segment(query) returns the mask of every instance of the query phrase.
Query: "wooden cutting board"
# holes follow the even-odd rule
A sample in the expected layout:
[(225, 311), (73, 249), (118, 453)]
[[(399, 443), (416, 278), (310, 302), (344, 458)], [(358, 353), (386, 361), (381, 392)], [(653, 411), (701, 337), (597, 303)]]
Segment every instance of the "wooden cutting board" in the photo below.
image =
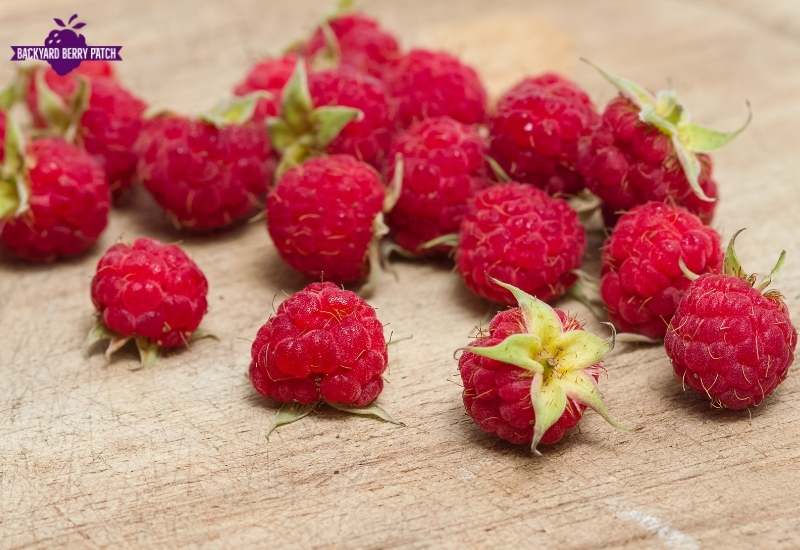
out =
[[(0, 547), (245, 546), (304, 547), (457, 547), (798, 548), (800, 507), (800, 374), (794, 372), (772, 398), (750, 414), (712, 410), (705, 401), (680, 390), (661, 347), (619, 347), (610, 359), (602, 387), (612, 411), (637, 431), (615, 433), (594, 413), (587, 414), (579, 430), (538, 458), (482, 434), (464, 414), (453, 353), (494, 310), (468, 293), (447, 264), (399, 263), (397, 278), (386, 278), (372, 301), (395, 338), (410, 338), (394, 345), (382, 404), (407, 424), (405, 428), (331, 414), (315, 416), (276, 432), (268, 445), (263, 436), (272, 411), (255, 395), (245, 375), (251, 339), (278, 301), (304, 283), (280, 262), (261, 223), (207, 238), (176, 234), (141, 193), (117, 211), (99, 246), (84, 258), (43, 267), (0, 260)], [(750, 227), (740, 240), (740, 255), (752, 270), (766, 270), (782, 247), (790, 254), (779, 283), (795, 319), (800, 321), (800, 179), (800, 4), (792, 0), (771, 3), (658, 0), (643, 2), (383, 0), (363, 3), (406, 43), (450, 48), (476, 63), (494, 95), (525, 74), (549, 68), (563, 71), (585, 86), (602, 106), (613, 90), (576, 58), (583, 55), (654, 88), (674, 84), (699, 121), (726, 130), (743, 120), (745, 99), (751, 100), (756, 119), (746, 133), (715, 158), (722, 199), (715, 225), (727, 238), (737, 227)], [(93, 43), (124, 44), (120, 75), (131, 88), (154, 104), (194, 113), (224, 97), (253, 61), (306, 32), (328, 5), (315, 1), (137, 2), (86, 0), (79, 9)], [(96, 260), (109, 243), (141, 235), (182, 242), (210, 278), (210, 311), (203, 325), (221, 340), (206, 340), (148, 370), (131, 371), (132, 353), (106, 366), (101, 356), (85, 359), (80, 346), (93, 318), (88, 291)], [(0, 4), (0, 46), (41, 41), (55, 17), (70, 16), (74, 2), (30, 0)], [(0, 65), (2, 81), (11, 77), (13, 66)]]

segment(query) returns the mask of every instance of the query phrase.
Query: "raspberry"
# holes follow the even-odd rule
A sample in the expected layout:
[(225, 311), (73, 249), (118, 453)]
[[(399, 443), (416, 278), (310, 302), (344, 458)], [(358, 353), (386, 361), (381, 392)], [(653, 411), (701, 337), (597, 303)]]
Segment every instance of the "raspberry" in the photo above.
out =
[(84, 61), (75, 69), (62, 77), (52, 69), (42, 66), (36, 66), (28, 76), (26, 83), (25, 100), (27, 107), (33, 118), (35, 126), (42, 128), (48, 126), (48, 121), (39, 108), (39, 99), (37, 83), (42, 77), (48, 88), (64, 100), (72, 97), (78, 88), (78, 83), (81, 78), (87, 79), (90, 83), (99, 78), (115, 78), (111, 63), (103, 61)]
[(177, 227), (198, 231), (204, 231), (224, 228), (248, 218), (259, 210), (274, 170), (274, 163), (271, 146), (262, 124), (255, 122), (213, 124), (206, 120), (197, 120), (175, 115), (162, 115), (146, 122), (137, 145), (139, 157), (138, 175), (143, 184)]
[(388, 358), (382, 325), (371, 306), (352, 292), (341, 289), (331, 283), (312, 283), (283, 302), (278, 309), (259, 330), (252, 345), (250, 372), (251, 383), (258, 392), (281, 403), (315, 404), (321, 401), (331, 404), (354, 407), (364, 407), (372, 403), (384, 389), (382, 375), (386, 368)]
[(103, 167), (112, 190), (116, 193), (130, 187), (135, 171), (137, 158), (132, 150), (142, 126), (142, 120), (146, 105), (112, 78), (96, 75), (83, 82), (72, 80), (50, 91), (55, 92), (50, 96), (37, 96), (41, 86), (50, 88), (47, 78), (42, 79), (39, 74), (30, 79), (29, 93), (26, 100), (36, 121), (42, 126), (48, 126), (59, 134), (68, 135), (75, 125), (75, 142), (96, 158)]
[(264, 91), (268, 93), (269, 97), (259, 99), (254, 116), (255, 121), (278, 115), (280, 109), (281, 95), (284, 87), (289, 80), (294, 70), (297, 58), (293, 53), (281, 57), (264, 59), (253, 66), (244, 79), (233, 89), (236, 96), (245, 96), (254, 92)]
[(722, 251), (718, 233), (705, 225), (694, 215), (680, 208), (661, 203), (651, 202), (634, 208), (621, 216), (603, 250), (601, 292), (611, 320), (622, 331), (639, 333), (654, 339), (663, 338), (670, 320), (690, 281), (681, 271), (680, 263), (681, 259), (691, 271), (698, 274), (719, 272), (722, 265)]
[(305, 57), (311, 59), (321, 54), (332, 56), (339, 66), (348, 68), (380, 78), (390, 63), (399, 57), (400, 49), (396, 38), (381, 27), (377, 21), (361, 13), (347, 13), (331, 19), (326, 23), (335, 39), (335, 44), (330, 44), (323, 27), (318, 27), (304, 48)]
[(750, 121), (750, 115), (744, 125), (735, 131), (727, 133), (704, 128), (691, 122), (687, 109), (679, 103), (674, 91), (662, 91), (654, 95), (634, 82), (615, 76), (595, 67), (607, 80), (619, 90), (620, 94), (608, 104), (602, 116), (602, 123), (593, 135), (581, 141), (579, 156), (579, 169), (583, 174), (588, 188), (603, 201), (603, 213), (609, 226), (615, 223), (619, 213), (649, 201), (665, 202), (685, 208), (707, 223), (712, 220), (716, 204), (717, 186), (712, 177), (712, 162), (707, 153), (727, 144), (746, 128)]
[[(12, 188), (0, 193), (0, 241), (5, 248), (22, 259), (40, 262), (79, 255), (91, 247), (97, 240), (107, 224), (110, 206), (110, 193), (102, 170), (93, 158), (83, 151), (59, 138), (33, 140), (25, 149), (24, 158), (21, 151), (14, 146), (12, 154), (17, 160), (13, 180), (0, 181), (0, 192), (6, 185)], [(18, 136), (18, 132), (9, 127), (5, 131), (6, 148), (13, 133)]]
[(131, 339), (135, 339), (144, 364), (148, 353), (156, 350), (186, 347), (206, 312), (208, 284), (203, 272), (180, 247), (161, 243), (153, 239), (139, 238), (131, 244), (118, 243), (110, 247), (99, 261), (91, 286), (91, 298), (99, 317), (92, 344), (101, 339), (111, 339), (110, 352)]
[(378, 168), (382, 167), (385, 152), (389, 146), (392, 122), (390, 116), (389, 102), (383, 84), (379, 81), (368, 76), (340, 70), (332, 70), (312, 74), (309, 78), (309, 87), (313, 104), (317, 106), (343, 106), (358, 109), (361, 113), (360, 117), (346, 125), (326, 149), (327, 154), (342, 154), (351, 155)]
[[(602, 125), (590, 139), (582, 157), (581, 164), (587, 187), (603, 201), (603, 209), (606, 220), (612, 224), (620, 213), (649, 201), (665, 202), (682, 207), (695, 214), (706, 224), (713, 219), (716, 203), (702, 200), (692, 190), (668, 136), (639, 119), (639, 110), (629, 99), (619, 96), (608, 104), (602, 116)], [(712, 163), (709, 155), (699, 154), (698, 158), (702, 168), (697, 180), (707, 196), (717, 197), (717, 185), (712, 176)]]
[(735, 234), (725, 255), (725, 274), (704, 274), (692, 282), (678, 306), (665, 337), (665, 349), (672, 362), (676, 378), (701, 395), (705, 395), (715, 407), (742, 409), (758, 405), (784, 381), (793, 362), (797, 339), (797, 333), (791, 322), (788, 309), (781, 296), (777, 291), (767, 289), (783, 260), (784, 253), (767, 279), (756, 285), (756, 277), (744, 275), (733, 248)]
[(459, 358), (459, 369), (464, 386), (463, 399), (467, 414), (485, 431), (514, 444), (530, 443), (532, 450), (538, 454), (537, 444), (555, 444), (579, 422), (587, 405), (595, 409), (610, 423), (618, 427), (610, 418), (595, 384), (602, 369), (600, 361), (610, 347), (608, 343), (585, 331), (581, 322), (510, 285), (494, 281), (514, 295), (518, 303), (517, 307), (498, 313), (490, 323), (488, 335), (477, 338)]
[(533, 184), (552, 194), (575, 194), (584, 188), (583, 178), (577, 170), (579, 141), (589, 135), (599, 123), (600, 118), (587, 94), (574, 83), (554, 73), (546, 73), (539, 76), (526, 78), (512, 88), (501, 97), (489, 124), (491, 139), (491, 155), (513, 180)]
[(564, 200), (551, 197), (544, 192), (529, 185), (512, 182), (494, 185), (479, 192), (471, 199), (469, 209), (462, 222), (456, 252), (456, 265), (466, 284), (476, 294), (498, 303), (513, 304), (513, 298), (510, 293), (492, 283), (491, 278), (505, 280), (542, 300), (550, 301), (562, 296), (577, 279), (573, 271), (580, 266), (586, 243), (585, 231), (576, 214)]
[(292, 267), (311, 279), (323, 279), (342, 283), (359, 282), (369, 273), (368, 253), (375, 239), (381, 237), (382, 217), (385, 189), (379, 175), (372, 167), (350, 156), (334, 155), (311, 159), (288, 171), (271, 191), (267, 200), (267, 225), (271, 238), (282, 258)]
[(415, 49), (400, 57), (386, 72), (387, 88), (394, 104), (396, 123), (401, 127), (407, 127), (414, 121), (436, 116), (447, 116), (466, 124), (483, 123), (486, 117), (487, 94), (476, 71), (450, 54), (420, 49)]
[(307, 76), (305, 64), (296, 64), (292, 77), (282, 91), (281, 117), (268, 119), (269, 134), (275, 147), (283, 155), (278, 170), (279, 177), (288, 168), (312, 156), (322, 154), (347, 154), (380, 168), (391, 137), (392, 122), (390, 118), (389, 104), (383, 84), (374, 78), (345, 69), (325, 71)]
[[(387, 223), (397, 244), (407, 251), (416, 254), (429, 254), (442, 251), (441, 248), (424, 250), (421, 245), (443, 235), (457, 232), (467, 207), (467, 201), (474, 193), (489, 183), (484, 158), (486, 146), (475, 128), (460, 123), (448, 117), (438, 117), (420, 121), (401, 133), (395, 138), (391, 151), (390, 158), (402, 157), (403, 169), (403, 181), (399, 200), (387, 217)], [(389, 171), (389, 181), (394, 177), (394, 166)]]

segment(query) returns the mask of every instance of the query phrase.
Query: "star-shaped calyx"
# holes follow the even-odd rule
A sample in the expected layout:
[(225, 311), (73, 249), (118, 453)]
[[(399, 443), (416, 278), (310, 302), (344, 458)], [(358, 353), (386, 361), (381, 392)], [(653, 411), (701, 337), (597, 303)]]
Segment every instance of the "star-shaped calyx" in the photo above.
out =
[(6, 120), (4, 146), (4, 159), (0, 167), (0, 223), (5, 219), (18, 216), (28, 210), (29, 186), (27, 175), (24, 138), (21, 131), (15, 120), (7, 113)]
[(565, 327), (555, 310), (547, 304), (511, 285), (493, 279), (496, 284), (513, 293), (525, 322), (525, 332), (513, 334), (498, 344), (490, 347), (467, 347), (466, 351), (501, 362), (514, 365), (528, 372), (532, 378), (530, 392), (534, 415), (533, 436), (530, 450), (539, 455), (537, 447), (546, 431), (558, 421), (572, 401), (592, 408), (614, 427), (624, 429), (611, 418), (598, 389), (595, 378), (601, 368), (600, 361), (612, 348), (612, 343), (584, 330)]
[(348, 123), (363, 116), (362, 111), (356, 108), (340, 106), (325, 106), (315, 107), (309, 89), (305, 60), (298, 59), (292, 76), (282, 91), (281, 116), (268, 119), (267, 126), (273, 146), (281, 153), (282, 157), (276, 173), (278, 179), (288, 169), (301, 163), (309, 157), (324, 153), (326, 148), (339, 134)]
[(699, 199), (712, 203), (715, 199), (706, 195), (699, 182), (701, 166), (696, 154), (712, 152), (724, 146), (740, 134), (749, 124), (752, 118), (749, 102), (747, 119), (741, 127), (731, 132), (723, 132), (703, 127), (692, 122), (689, 113), (678, 100), (674, 90), (662, 90), (654, 94), (633, 81), (612, 74), (584, 59), (582, 60), (594, 68), (624, 96), (638, 107), (640, 120), (655, 127), (670, 138), (677, 157), (692, 190)]

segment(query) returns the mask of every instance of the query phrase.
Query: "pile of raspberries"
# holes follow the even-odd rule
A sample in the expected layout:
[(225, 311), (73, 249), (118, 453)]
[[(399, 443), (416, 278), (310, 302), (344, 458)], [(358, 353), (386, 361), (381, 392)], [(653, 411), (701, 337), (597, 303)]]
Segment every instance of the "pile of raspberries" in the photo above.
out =
[[(555, 72), (526, 76), (491, 103), (477, 70), (448, 52), (405, 48), (379, 22), (345, 4), (281, 56), (262, 59), (233, 87), (231, 97), (198, 116), (148, 110), (145, 101), (126, 88), (107, 62), (85, 62), (63, 77), (44, 66), (27, 66), (0, 95), (0, 244), (6, 261), (50, 262), (86, 254), (97, 243), (114, 208), (134, 186), (143, 188), (177, 230), (209, 237), (265, 214), (267, 232), (280, 257), (311, 284), (287, 298), (268, 318), (253, 340), (249, 375), (254, 389), (280, 407), (268, 431), (323, 407), (394, 421), (375, 401), (383, 390), (389, 352), (383, 324), (365, 298), (380, 288), (382, 267), (398, 257), (420, 262), (451, 259), (467, 289), (502, 308), (472, 343), (457, 351), (466, 413), (485, 431), (514, 444), (553, 444), (575, 426), (588, 406), (615, 425), (596, 386), (613, 342), (586, 332), (584, 322), (555, 305), (566, 296), (603, 305), (603, 316), (631, 342), (663, 343), (678, 381), (721, 408), (744, 409), (759, 405), (787, 377), (798, 337), (781, 294), (771, 286), (785, 255), (764, 278), (743, 271), (731, 239), (726, 251), (712, 223), (720, 189), (709, 152), (731, 141), (742, 129), (723, 133), (693, 124), (672, 90), (655, 93), (595, 66), (619, 93), (601, 110), (578, 84)], [(185, 348), (202, 334), (198, 328), (207, 310), (208, 281), (199, 266), (178, 246), (143, 237), (111, 246), (99, 260), (90, 289), (97, 318), (88, 345), (108, 340), (107, 356), (129, 343), (138, 347), (142, 365), (151, 365), (164, 351)], [(588, 235), (606, 235), (599, 274), (582, 271)]]

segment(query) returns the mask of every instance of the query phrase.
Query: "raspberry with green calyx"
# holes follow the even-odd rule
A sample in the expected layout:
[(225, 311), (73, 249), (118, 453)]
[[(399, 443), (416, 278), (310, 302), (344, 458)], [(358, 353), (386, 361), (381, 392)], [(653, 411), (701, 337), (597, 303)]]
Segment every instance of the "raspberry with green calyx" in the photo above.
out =
[[(585, 407), (592, 408), (614, 427), (625, 430), (609, 414), (595, 382), (602, 370), (601, 359), (613, 348), (613, 341), (604, 340), (584, 330), (580, 322), (513, 286), (494, 280), (496, 284), (511, 292), (517, 301), (518, 307), (500, 313), (492, 320), (489, 336), (477, 340), (475, 345), (466, 347), (459, 364), (464, 387), (464, 401), (469, 415), (484, 429), (514, 443), (530, 442), (533, 453), (540, 454), (537, 448), (540, 443), (554, 443), (563, 437), (566, 430), (577, 424)], [(559, 428), (556, 434), (547, 432), (557, 424)]]
[(592, 136), (581, 144), (579, 167), (590, 190), (602, 199), (607, 221), (614, 222), (618, 213), (648, 201), (668, 202), (685, 208), (697, 215), (707, 223), (712, 219), (716, 198), (716, 184), (712, 178), (711, 160), (707, 153), (717, 150), (731, 141), (748, 126), (752, 117), (748, 104), (748, 117), (740, 128), (731, 132), (716, 131), (693, 123), (686, 108), (679, 102), (674, 91), (666, 90), (653, 94), (641, 86), (627, 79), (613, 75), (587, 61), (619, 91), (620, 95), (609, 103), (602, 117), (602, 123)]

